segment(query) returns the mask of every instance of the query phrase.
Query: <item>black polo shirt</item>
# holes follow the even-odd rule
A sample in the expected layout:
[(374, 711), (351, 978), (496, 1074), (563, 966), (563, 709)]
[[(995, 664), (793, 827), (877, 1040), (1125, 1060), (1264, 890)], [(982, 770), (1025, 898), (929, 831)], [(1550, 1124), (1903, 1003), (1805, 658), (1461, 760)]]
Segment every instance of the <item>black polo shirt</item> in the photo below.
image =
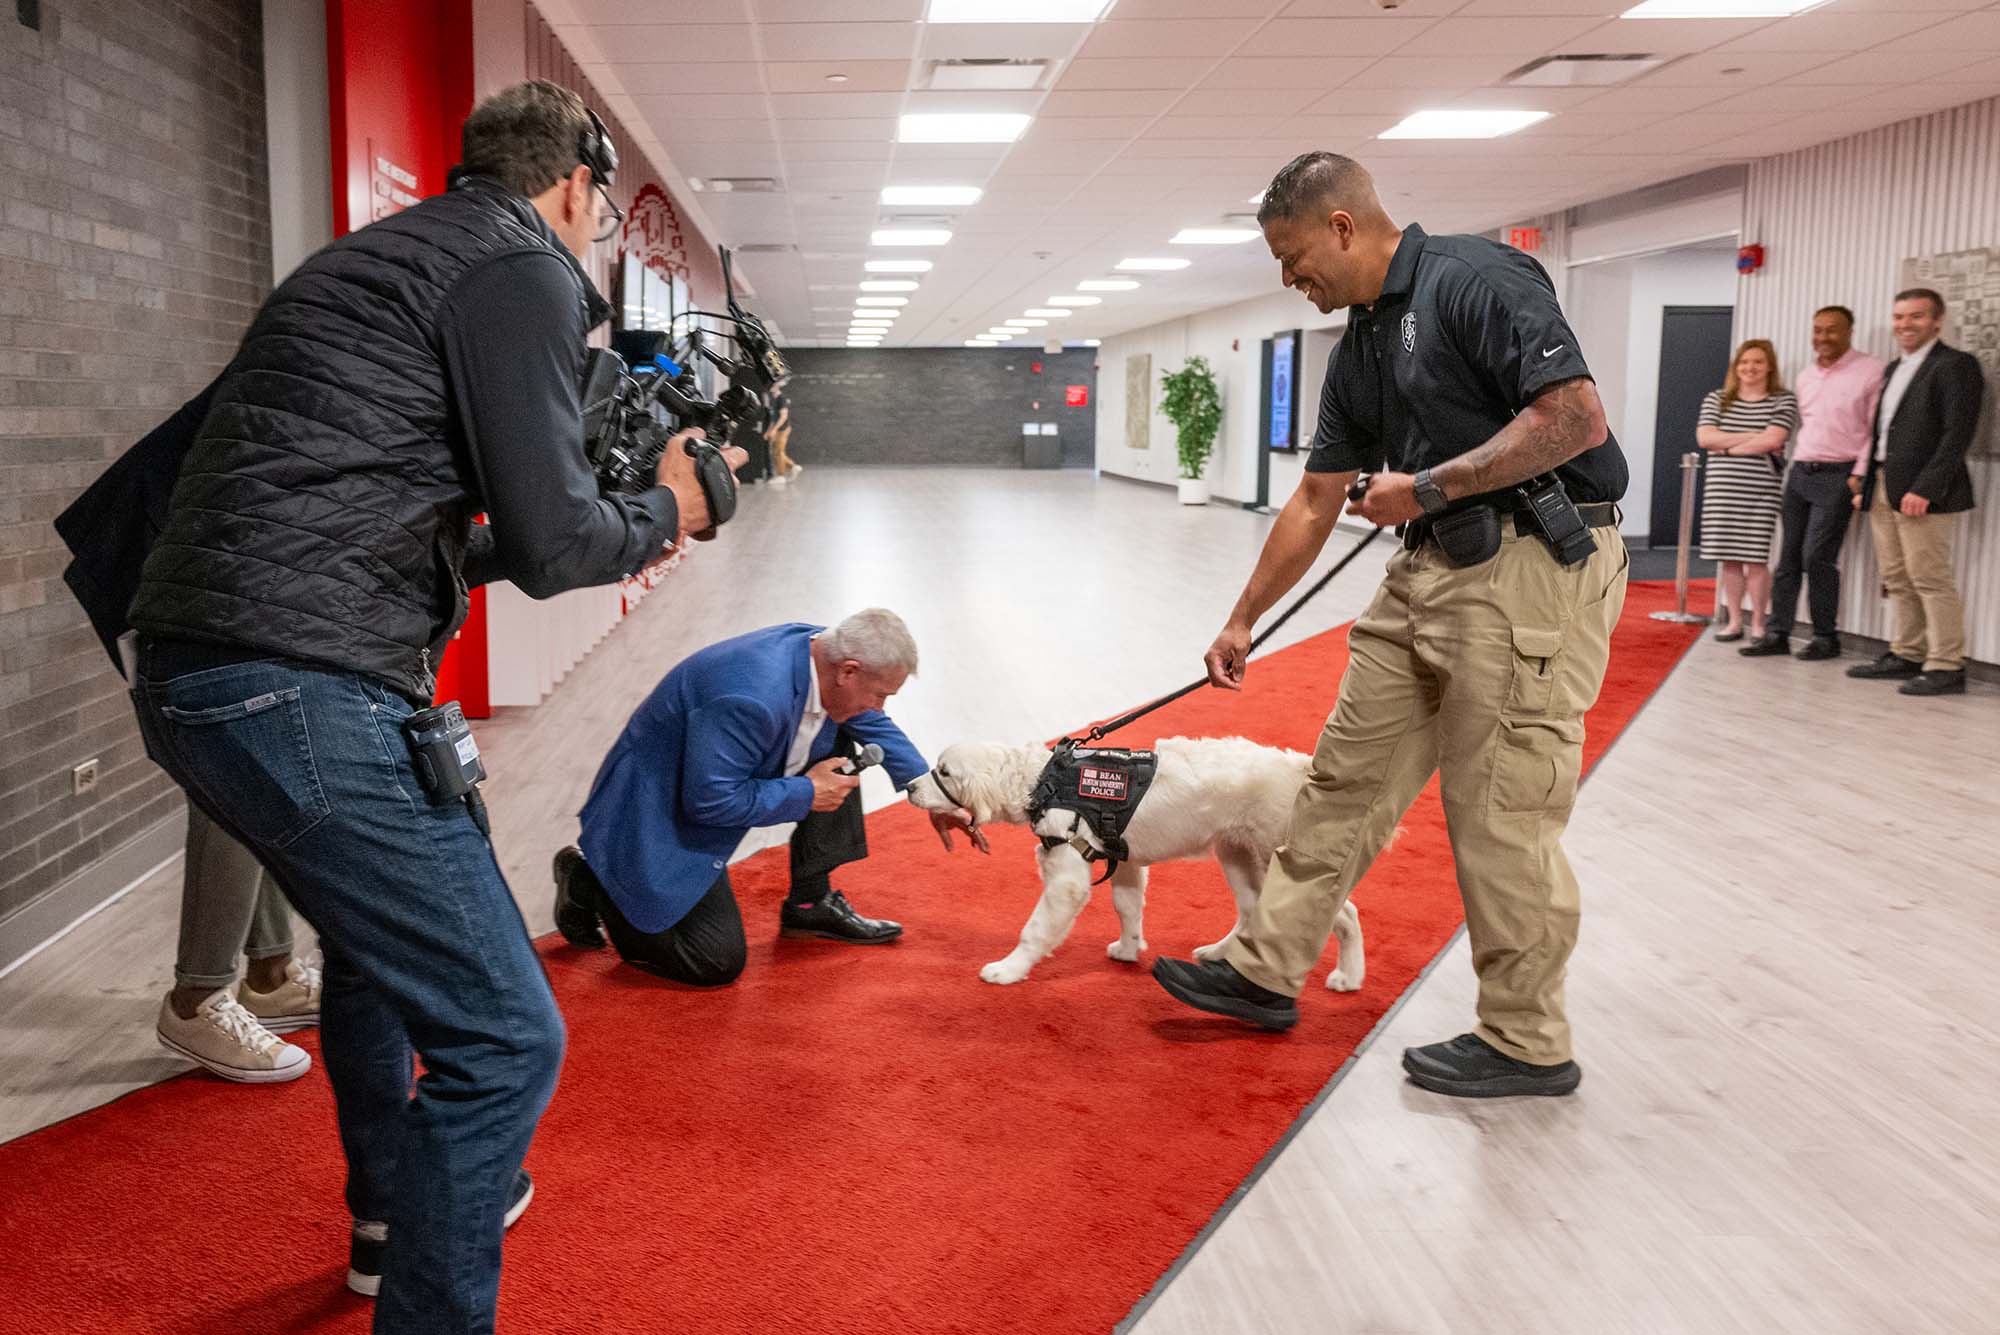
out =
[[(1431, 237), (1414, 224), (1405, 229), (1376, 305), (1351, 307), (1346, 331), (1330, 358), (1321, 398), (1315, 444), (1304, 467), (1313, 472), (1375, 471), (1387, 467), (1413, 474), (1484, 444), (1550, 384), (1591, 375), (1548, 278), (1537, 262), (1518, 250), (1484, 238), (1459, 235)], [(1616, 501), (1626, 490), (1629, 472), (1622, 452), (1608, 431), (1605, 440), (1557, 469), (1573, 499), (1579, 503)]]

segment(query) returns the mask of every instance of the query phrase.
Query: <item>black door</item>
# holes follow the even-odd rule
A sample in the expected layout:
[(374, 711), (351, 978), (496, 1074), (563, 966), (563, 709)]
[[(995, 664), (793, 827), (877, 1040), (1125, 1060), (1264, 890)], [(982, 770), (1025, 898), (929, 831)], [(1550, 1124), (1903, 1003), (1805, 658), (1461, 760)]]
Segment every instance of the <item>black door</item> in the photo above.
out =
[[(1732, 350), (1733, 306), (1667, 306), (1663, 311), (1654, 446), (1649, 545), (1669, 548), (1678, 542), (1682, 454), (1696, 448), (1694, 437), (1703, 396), (1723, 385)], [(1700, 487), (1696, 486), (1694, 535), (1699, 536)]]

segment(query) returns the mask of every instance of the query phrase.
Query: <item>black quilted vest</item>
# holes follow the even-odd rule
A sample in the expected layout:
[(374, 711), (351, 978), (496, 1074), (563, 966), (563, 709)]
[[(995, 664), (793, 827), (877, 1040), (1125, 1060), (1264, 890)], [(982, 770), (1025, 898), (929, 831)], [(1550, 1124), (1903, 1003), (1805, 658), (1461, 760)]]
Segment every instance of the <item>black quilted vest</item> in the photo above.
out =
[(144, 633), (246, 647), (373, 675), (415, 698), (429, 699), (439, 655), (465, 616), (467, 597), (460, 571), (472, 516), (485, 508), (456, 416), (435, 329), (442, 304), (460, 278), (486, 262), (528, 250), (552, 251), (571, 263), (589, 329), (609, 310), (528, 199), (476, 178), (343, 237), (305, 261), (263, 304), (217, 389), (215, 402), (182, 468), (166, 528), (148, 558), (129, 621)]

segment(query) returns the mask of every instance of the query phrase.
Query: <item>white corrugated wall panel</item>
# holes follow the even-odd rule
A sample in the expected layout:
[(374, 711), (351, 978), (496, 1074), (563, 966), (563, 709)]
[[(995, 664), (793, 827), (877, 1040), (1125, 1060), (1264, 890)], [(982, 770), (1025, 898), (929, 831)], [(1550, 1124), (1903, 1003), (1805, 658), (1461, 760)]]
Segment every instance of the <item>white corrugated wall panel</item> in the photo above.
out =
[[(1744, 239), (1767, 247), (1766, 267), (1740, 281), (1736, 320), (1737, 338), (1772, 338), (1788, 375), (1807, 363), (1811, 314), (1819, 305), (1844, 304), (1857, 312), (1856, 346), (1885, 359), (1896, 353), (1888, 321), (1904, 258), (2000, 245), (2000, 99), (1990, 99), (1751, 164), (1746, 197)], [(1970, 462), (1979, 506), (1957, 520), (1955, 564), (1966, 611), (1970, 654), (1984, 662), (2000, 662), (2000, 462), (1988, 456)], [(1879, 595), (1879, 573), (1865, 523), (1853, 526), (1843, 558), (1842, 630), (1886, 640), (1890, 633), (1888, 608)], [(1997, 428), (1990, 417), (1981, 430), (1989, 434)]]

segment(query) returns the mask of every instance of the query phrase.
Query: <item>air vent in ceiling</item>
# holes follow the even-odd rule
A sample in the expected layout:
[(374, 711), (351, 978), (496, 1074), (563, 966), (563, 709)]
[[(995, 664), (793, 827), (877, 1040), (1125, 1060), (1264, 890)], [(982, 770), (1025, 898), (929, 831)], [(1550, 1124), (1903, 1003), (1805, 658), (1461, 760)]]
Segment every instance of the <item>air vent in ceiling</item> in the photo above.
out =
[(795, 245), (781, 243), (750, 243), (732, 247), (732, 254), (780, 254), (793, 252)]
[(883, 215), (883, 225), (902, 227), (951, 227), (957, 222), (956, 215), (896, 212)]
[(1035, 59), (982, 58), (932, 60), (928, 65), (927, 78), (922, 86), (934, 90), (1030, 90), (1040, 87), (1051, 68), (1051, 61)]
[(689, 185), (696, 191), (719, 193), (776, 193), (779, 188), (777, 179), (768, 177), (743, 177), (739, 178), (711, 177), (707, 178), (689, 178)]
[(1649, 72), (1666, 63), (1666, 57), (1642, 53), (1578, 53), (1548, 56), (1538, 59), (1516, 70), (1500, 82), (1507, 84), (1526, 86), (1579, 86), (1616, 84)]

